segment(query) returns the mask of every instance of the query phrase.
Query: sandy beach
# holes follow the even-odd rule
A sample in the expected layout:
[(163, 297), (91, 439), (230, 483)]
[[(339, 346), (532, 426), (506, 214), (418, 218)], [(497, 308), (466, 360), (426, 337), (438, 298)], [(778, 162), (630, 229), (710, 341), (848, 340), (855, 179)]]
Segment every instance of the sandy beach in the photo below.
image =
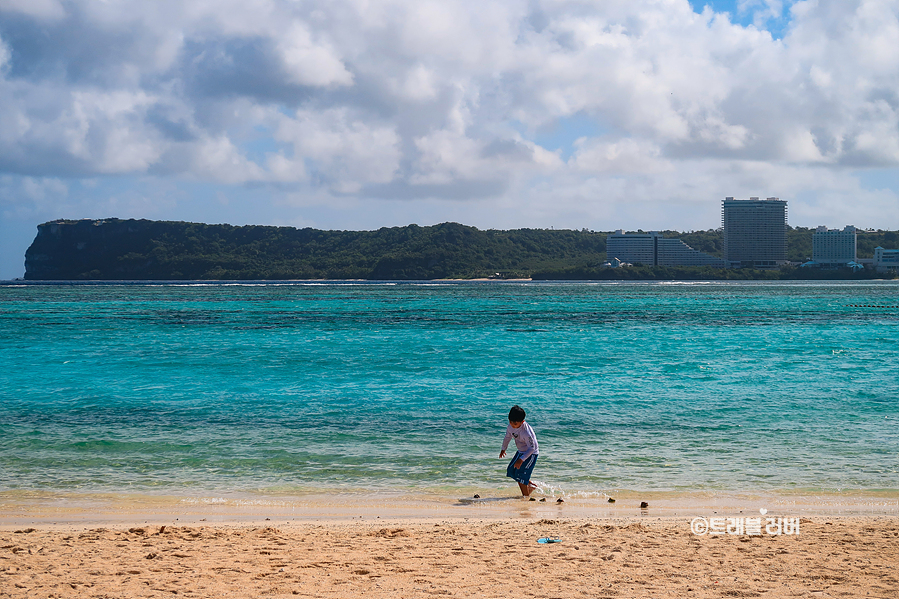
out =
[[(822, 516), (800, 519), (799, 535), (693, 534), (689, 517), (446, 519), (436, 518), (285, 522), (159, 524), (119, 523), (108, 526), (81, 526), (76, 523), (0, 528), (0, 596), (7, 597), (416, 597), (715, 597), (899, 597), (899, 518), (892, 516), (838, 517)], [(558, 543), (539, 544), (541, 538), (560, 539)]]

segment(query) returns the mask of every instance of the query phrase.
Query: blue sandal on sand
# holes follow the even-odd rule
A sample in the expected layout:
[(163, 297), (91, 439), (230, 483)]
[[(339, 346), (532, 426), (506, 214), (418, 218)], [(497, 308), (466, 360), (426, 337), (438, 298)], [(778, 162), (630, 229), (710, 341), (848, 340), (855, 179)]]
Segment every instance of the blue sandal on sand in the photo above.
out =
[(562, 541), (560, 538), (553, 538), (546, 537), (542, 538), (538, 538), (537, 542), (542, 544), (559, 543)]

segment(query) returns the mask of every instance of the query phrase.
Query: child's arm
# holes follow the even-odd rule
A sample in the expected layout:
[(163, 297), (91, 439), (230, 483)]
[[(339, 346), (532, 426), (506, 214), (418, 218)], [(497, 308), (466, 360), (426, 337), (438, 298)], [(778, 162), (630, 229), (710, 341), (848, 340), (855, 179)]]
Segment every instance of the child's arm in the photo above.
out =
[(502, 458), (506, 457), (506, 450), (510, 441), (512, 438), (511, 431), (509, 431), (507, 426), (507, 429), (502, 445), (501, 451), (498, 458)]

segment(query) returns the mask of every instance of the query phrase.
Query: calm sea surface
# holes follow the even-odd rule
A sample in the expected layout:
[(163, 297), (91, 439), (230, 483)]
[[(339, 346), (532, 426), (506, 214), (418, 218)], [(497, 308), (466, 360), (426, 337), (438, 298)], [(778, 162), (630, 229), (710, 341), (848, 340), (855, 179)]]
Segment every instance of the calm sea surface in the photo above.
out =
[(466, 283), (346, 283), (199, 285), (0, 286), (0, 492), (163, 494), (177, 496), (389, 492), (457, 495), (475, 489), (514, 489), (497, 457), (509, 407), (518, 402), (537, 433), (541, 451), (534, 478), (552, 488), (586, 497), (622, 490), (669, 492), (899, 493), (899, 286), (894, 282), (834, 283)]

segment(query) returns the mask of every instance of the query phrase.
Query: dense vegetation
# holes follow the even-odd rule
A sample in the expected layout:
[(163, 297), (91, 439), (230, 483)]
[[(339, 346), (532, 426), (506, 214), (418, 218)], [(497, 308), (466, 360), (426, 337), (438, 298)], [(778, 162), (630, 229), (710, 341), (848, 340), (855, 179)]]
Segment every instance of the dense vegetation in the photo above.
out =
[[(604, 269), (606, 232), (537, 229), (483, 230), (451, 222), (429, 227), (413, 225), (369, 231), (329, 231), (285, 227), (213, 225), (179, 222), (110, 219), (101, 221), (55, 221), (38, 226), (38, 235), (26, 254), (26, 280), (265, 280), (288, 279), (367, 279), (396, 280), (488, 277), (499, 273), (506, 278), (527, 277), (550, 279), (713, 279), (841, 277), (846, 273), (815, 274), (797, 270), (771, 271), (738, 271), (709, 268), (638, 267), (631, 269)], [(711, 230), (687, 233), (664, 231), (666, 237), (678, 237), (697, 250), (721, 257), (721, 231)], [(788, 259), (805, 262), (811, 254), (811, 229), (793, 228), (788, 233)], [(895, 247), (899, 244), (897, 232), (871, 232), (859, 234), (859, 257), (871, 257), (874, 246)]]
[(604, 260), (605, 234), (581, 231), (521, 229), (509, 231), (485, 230), (449, 222), (427, 228), (414, 225), (370, 231), (328, 231), (285, 227), (212, 225), (177, 222), (109, 220), (103, 221), (57, 221), (39, 226), (39, 234), (26, 254), (26, 279), (270, 279), (387, 279), (391, 280), (486, 277), (499, 272), (506, 276), (529, 276), (534, 270), (563, 268), (572, 264), (599, 264)]

